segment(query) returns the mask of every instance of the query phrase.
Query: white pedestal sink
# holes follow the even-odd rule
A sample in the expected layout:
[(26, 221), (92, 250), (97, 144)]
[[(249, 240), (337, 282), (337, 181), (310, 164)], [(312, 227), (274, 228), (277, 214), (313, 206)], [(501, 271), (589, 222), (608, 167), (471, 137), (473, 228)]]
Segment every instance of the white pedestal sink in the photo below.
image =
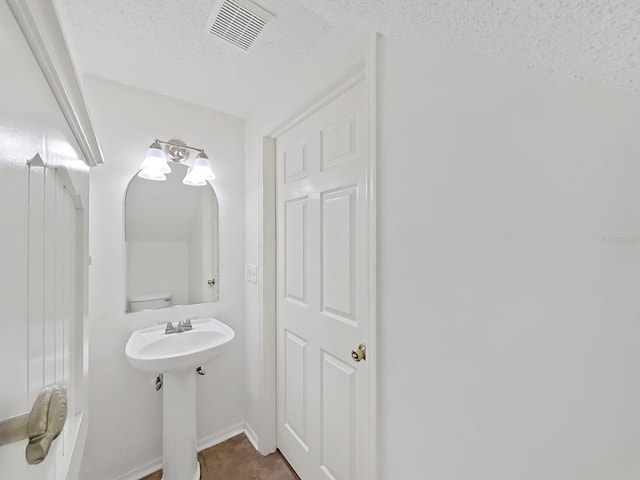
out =
[(196, 368), (210, 361), (222, 353), (229, 345), (235, 334), (230, 327), (216, 319), (201, 319), (192, 321), (193, 330), (177, 333), (165, 334), (165, 325), (133, 331), (126, 345), (125, 354), (130, 364), (136, 369), (157, 374), (162, 373), (164, 377), (163, 386), (163, 480), (198, 480), (200, 476), (200, 468), (197, 458), (196, 433)]

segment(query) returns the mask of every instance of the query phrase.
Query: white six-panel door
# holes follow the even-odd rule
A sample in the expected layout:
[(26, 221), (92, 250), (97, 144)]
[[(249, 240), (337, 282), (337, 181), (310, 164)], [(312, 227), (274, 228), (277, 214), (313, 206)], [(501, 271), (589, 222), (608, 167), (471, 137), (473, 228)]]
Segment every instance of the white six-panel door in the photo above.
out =
[(367, 291), (368, 240), (366, 175), (368, 148), (365, 103), (365, 85), (360, 82), (276, 139), (277, 241), (277, 431), (279, 448), (303, 480), (367, 480), (368, 450), (369, 390), (367, 361), (354, 362), (351, 355), (353, 349), (368, 340)]

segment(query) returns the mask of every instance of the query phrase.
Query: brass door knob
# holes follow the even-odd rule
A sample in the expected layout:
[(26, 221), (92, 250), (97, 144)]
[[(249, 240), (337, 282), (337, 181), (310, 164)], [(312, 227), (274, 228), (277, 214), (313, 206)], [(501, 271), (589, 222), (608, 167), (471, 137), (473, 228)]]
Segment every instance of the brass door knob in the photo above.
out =
[(352, 350), (351, 355), (353, 359), (355, 362), (359, 362), (363, 360), (366, 360), (366, 345), (364, 344), (360, 344), (360, 345)]
[(215, 285), (215, 279), (210, 279), (207, 281), (208, 285), (212, 286)]

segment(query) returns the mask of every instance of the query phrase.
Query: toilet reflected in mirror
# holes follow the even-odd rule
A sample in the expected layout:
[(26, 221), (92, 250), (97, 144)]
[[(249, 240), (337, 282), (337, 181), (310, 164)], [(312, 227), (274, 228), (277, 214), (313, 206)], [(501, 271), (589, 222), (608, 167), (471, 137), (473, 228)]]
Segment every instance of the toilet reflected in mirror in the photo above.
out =
[(127, 313), (153, 309), (214, 301), (218, 301), (218, 207), (215, 192), (209, 183), (203, 186), (189, 186), (182, 183), (187, 167), (182, 164), (171, 163), (172, 172), (166, 175), (166, 181), (161, 182), (145, 180), (136, 175), (130, 180), (125, 197), (125, 242)]

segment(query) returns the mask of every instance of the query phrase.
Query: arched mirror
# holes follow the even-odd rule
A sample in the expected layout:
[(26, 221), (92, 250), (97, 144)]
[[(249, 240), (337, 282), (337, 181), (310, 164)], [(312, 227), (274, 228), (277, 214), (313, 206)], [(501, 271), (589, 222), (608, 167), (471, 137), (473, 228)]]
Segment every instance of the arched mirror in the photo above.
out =
[(145, 180), (136, 175), (129, 183), (125, 197), (125, 245), (127, 302), (125, 311), (129, 312), (214, 301), (218, 301), (218, 206), (215, 192), (209, 183), (203, 186), (189, 186), (182, 183), (187, 169), (186, 165), (173, 163), (171, 167), (172, 171), (163, 182)]

